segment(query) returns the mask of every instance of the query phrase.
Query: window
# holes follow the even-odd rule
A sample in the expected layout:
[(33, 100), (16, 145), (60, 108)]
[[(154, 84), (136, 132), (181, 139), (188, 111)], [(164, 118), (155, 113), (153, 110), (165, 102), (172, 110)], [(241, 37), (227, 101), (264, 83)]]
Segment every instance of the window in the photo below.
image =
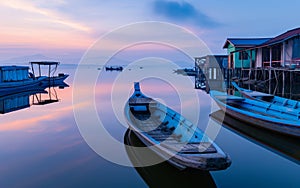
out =
[(296, 37), (293, 42), (293, 49), (292, 58), (294, 59), (296, 59), (300, 58), (300, 38), (298, 37)]
[(239, 60), (248, 60), (248, 53), (245, 51), (241, 51), (243, 52), (239, 52)]
[(272, 48), (272, 61), (280, 61), (281, 59), (281, 50), (282, 46), (281, 45), (277, 45), (273, 47)]

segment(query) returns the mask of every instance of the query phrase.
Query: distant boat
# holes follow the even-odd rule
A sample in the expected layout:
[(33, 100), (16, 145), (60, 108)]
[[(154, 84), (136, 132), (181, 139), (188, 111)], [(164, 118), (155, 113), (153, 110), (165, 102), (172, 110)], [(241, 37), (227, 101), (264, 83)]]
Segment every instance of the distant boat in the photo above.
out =
[(180, 69), (174, 70), (175, 73), (184, 75), (189, 76), (195, 76), (196, 74), (196, 72), (194, 68), (183, 68), (185, 69)]
[(245, 98), (231, 95), (227, 95), (226, 93), (217, 91), (210, 91), (211, 96), (219, 106), (226, 114), (231, 116), (235, 118), (253, 125), (266, 129), (291, 136), (300, 137), (300, 122), (299, 118), (300, 116), (299, 111), (288, 108), (283, 106), (273, 105), (274, 104), (259, 101)]
[(121, 66), (106, 66), (105, 69), (107, 71), (122, 71), (123, 69), (123, 67)]
[(209, 137), (189, 121), (183, 117), (183, 116), (159, 102), (142, 94), (139, 84), (138, 82), (133, 85), (135, 90), (133, 94), (129, 99), (125, 107), (125, 116), (130, 127), (141, 141), (147, 146), (155, 146), (151, 147), (153, 151), (173, 165), (180, 169), (191, 168), (206, 170), (220, 170), (225, 169), (230, 166), (231, 162), (229, 156), (222, 151)]
[(300, 110), (300, 105), (299, 101), (294, 100), (281, 97), (265, 93), (261, 92), (254, 91), (245, 89), (238, 86), (237, 83), (233, 82), (232, 81), (232, 85), (245, 97), (251, 99), (253, 99), (266, 102), (272, 104), (289, 108), (297, 110)]
[(0, 66), (0, 96), (4, 96), (8, 95), (32, 90), (37, 87), (42, 85), (42, 82), (47, 78), (43, 76), (42, 77), (36, 78), (29, 77), (28, 72), (29, 67), (19, 66)]
[[(160, 158), (157, 154), (150, 149), (146, 148), (146, 145), (128, 128), (124, 136), (124, 142), (126, 151), (129, 158), (138, 173), (149, 187), (177, 187), (180, 185), (184, 185), (184, 187), (193, 187), (201, 181), (201, 187), (210, 188), (215, 188), (217, 187), (212, 176), (210, 172), (206, 171), (191, 169), (187, 169), (183, 171), (176, 168), (167, 162), (166, 161), (153, 165), (148, 165), (150, 159)], [(142, 147), (146, 149), (143, 150), (138, 150)]]
[[(59, 62), (45, 61), (39, 61), (35, 62), (30, 62), (33, 75), (33, 77), (38, 77), (43, 76), (42, 73), (41, 69), (41, 65), (48, 67), (47, 75), (43, 75), (48, 77), (41, 83), (46, 86), (51, 85), (55, 85), (63, 83), (65, 79), (69, 76), (68, 74), (60, 73), (56, 76), (54, 75), (56, 71), (59, 64), (60, 64)], [(35, 68), (34, 70), (34, 65), (37, 65), (38, 67), (38, 73), (36, 76)], [(51, 67), (54, 66), (53, 68)]]

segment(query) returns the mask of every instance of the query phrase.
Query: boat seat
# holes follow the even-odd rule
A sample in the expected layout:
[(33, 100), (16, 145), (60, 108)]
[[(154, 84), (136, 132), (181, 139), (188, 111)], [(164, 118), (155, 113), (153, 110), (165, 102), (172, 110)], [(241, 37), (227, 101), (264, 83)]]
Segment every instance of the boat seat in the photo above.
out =
[(294, 109), (297, 109), (298, 107), (298, 100), (293, 106)]
[(288, 99), (285, 99), (283, 102), (283, 106), (286, 106), (288, 103)]
[(271, 108), (272, 104), (271, 102), (266, 108), (266, 112), (267, 111)]

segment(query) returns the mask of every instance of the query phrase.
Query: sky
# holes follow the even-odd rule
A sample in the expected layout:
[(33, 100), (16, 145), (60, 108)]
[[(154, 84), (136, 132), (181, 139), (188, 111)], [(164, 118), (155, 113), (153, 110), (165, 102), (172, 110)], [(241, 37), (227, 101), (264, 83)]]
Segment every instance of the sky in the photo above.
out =
[(68, 62), (78, 63), (83, 54), (102, 36), (115, 29), (130, 24), (137, 22), (150, 21), (156, 21), (165, 22), (178, 25), (187, 29), (195, 34), (206, 43), (210, 50), (215, 54), (226, 54), (226, 52), (222, 47), (227, 37), (274, 37), (288, 30), (299, 27), (298, 7), (300, 6), (300, 2), (295, 0), (288, 1), (270, 0), (263, 1), (259, 0), (245, 1), (230, 0), (226, 1), (216, 0), (205, 1), (201, 0), (142, 0), (102, 1), (92, 0), (88, 1), (80, 0), (54, 0), (50, 1), (42, 0), (9, 0), (11, 1), (0, 1), (0, 23), (1, 27), (0, 32), (0, 63), (6, 60), (20, 57), (35, 58), (47, 58), (56, 59)]

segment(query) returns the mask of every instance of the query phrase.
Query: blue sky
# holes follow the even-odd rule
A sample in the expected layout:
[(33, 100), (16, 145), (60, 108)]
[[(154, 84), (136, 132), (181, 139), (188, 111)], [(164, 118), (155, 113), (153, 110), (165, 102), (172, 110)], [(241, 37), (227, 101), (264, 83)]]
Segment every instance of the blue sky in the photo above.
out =
[(294, 28), (299, 27), (298, 7), (300, 7), (300, 2), (295, 0), (291, 1), (257, 1), (259, 0), (246, 1), (228, 0), (230, 1), (210, 0), (211, 1), (193, 0), (180, 1), (172, 0), (144, 0), (136, 1), (132, 0), (114, 1), (97, 1), (93, 0), (89, 1), (77, 0), (56, 0), (50, 1), (42, 0), (38, 1), (32, 0), (13, 0), (0, 2), (1, 29), (0, 32), (0, 60), (21, 56), (25, 56), (35, 54), (42, 54), (49, 57), (58, 57), (65, 58), (77, 56), (79, 57), (100, 37), (104, 34), (118, 27), (136, 22), (147, 21), (162, 21), (177, 24), (191, 30), (199, 37), (204, 40), (213, 53), (222, 54), (226, 52), (221, 48), (227, 37), (272, 37)]

